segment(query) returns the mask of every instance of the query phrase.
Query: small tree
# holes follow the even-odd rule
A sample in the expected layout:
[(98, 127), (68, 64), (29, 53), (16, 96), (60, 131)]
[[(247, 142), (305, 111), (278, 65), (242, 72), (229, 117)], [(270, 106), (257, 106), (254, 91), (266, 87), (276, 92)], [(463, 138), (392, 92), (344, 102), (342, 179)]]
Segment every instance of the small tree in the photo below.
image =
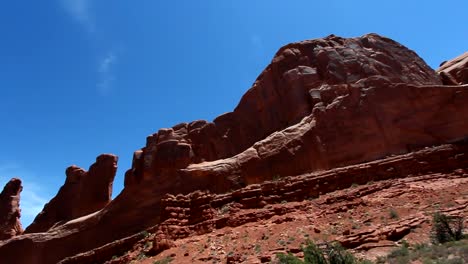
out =
[(328, 263), (321, 249), (315, 244), (311, 241), (307, 241), (307, 246), (303, 248), (304, 255), (304, 259), (305, 263), (328, 264), (326, 263)]
[(279, 264), (359, 264), (370, 263), (367, 261), (361, 261), (357, 260), (354, 256), (345, 250), (340, 244), (336, 243), (331, 244), (327, 244), (326, 249), (322, 250), (315, 244), (312, 241), (308, 240), (306, 246), (302, 248), (304, 255), (304, 261), (293, 255), (291, 253), (287, 254), (281, 253), (277, 254)]
[(443, 214), (439, 212), (436, 212), (433, 217), (433, 224), (431, 232), (431, 239), (433, 243), (445, 243), (451, 241), (455, 241), (459, 240), (463, 238), (463, 225), (464, 219), (461, 217), (450, 216)]
[(334, 244), (329, 245), (327, 252), (329, 263), (338, 264), (353, 264), (358, 263), (357, 259), (351, 254), (344, 249), (341, 245), (337, 243), (332, 243)]
[(298, 258), (291, 254), (292, 253), (286, 254), (281, 253), (277, 255), (279, 264), (303, 264), (305, 263)]

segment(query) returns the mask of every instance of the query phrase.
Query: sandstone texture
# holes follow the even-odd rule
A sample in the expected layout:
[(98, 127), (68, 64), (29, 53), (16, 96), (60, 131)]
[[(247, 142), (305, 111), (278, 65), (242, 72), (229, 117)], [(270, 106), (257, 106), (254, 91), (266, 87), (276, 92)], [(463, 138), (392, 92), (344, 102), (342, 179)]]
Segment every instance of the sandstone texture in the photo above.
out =
[[(468, 114), (468, 86), (461, 82), (449, 83), (428, 66), (417, 54), (396, 42), (375, 33), (355, 38), (343, 38), (332, 35), (325, 38), (294, 43), (281, 48), (232, 112), (221, 115), (210, 122), (199, 120), (160, 130), (147, 138), (146, 146), (134, 153), (132, 168), (125, 173), (125, 189), (109, 204), (108, 185), (104, 184), (94, 192), (87, 189), (86, 179), (95, 179), (77, 167), (67, 169), (67, 182), (30, 227), (26, 230), (28, 234), (0, 243), (0, 262), (41, 264), (46, 263), (97, 263), (110, 258), (109, 254), (114, 254), (112, 240), (120, 251), (136, 239), (135, 234), (148, 228), (155, 233), (152, 253), (167, 250), (175, 244), (171, 241), (228, 227), (234, 227), (282, 215), (276, 222), (288, 222), (288, 214), (299, 208), (284, 206), (264, 208), (268, 204), (297, 201), (313, 198), (357, 184), (406, 177), (423, 173), (451, 173), (455, 170), (466, 167), (466, 140), (468, 136), (468, 124), (465, 119)], [(234, 216), (218, 217), (217, 211), (251, 209)], [(415, 222), (408, 220), (397, 225), (411, 228)], [(345, 238), (353, 247), (358, 244), (353, 237)], [(397, 235), (382, 231), (381, 236), (390, 238)], [(99, 206), (90, 206), (98, 195)], [(103, 188), (106, 195), (99, 196)]]
[[(320, 242), (332, 239), (338, 241), (345, 247), (362, 251), (374, 250), (384, 247), (391, 248), (397, 246), (395, 242), (405, 238), (418, 243), (426, 239), (432, 214), (439, 206), (444, 214), (468, 217), (468, 203), (466, 187), (468, 187), (468, 168), (467, 143), (460, 142), (421, 150), (407, 154), (394, 156), (370, 162), (319, 172), (287, 177), (248, 186), (241, 189), (223, 194), (196, 191), (187, 195), (166, 195), (162, 200), (161, 223), (146, 230), (146, 236), (142, 233), (110, 243), (105, 246), (62, 260), (62, 264), (81, 263), (127, 263), (138, 260), (138, 255), (159, 256), (142, 263), (152, 263), (156, 260), (175, 254), (175, 263), (204, 263), (211, 261), (225, 263), (229, 258), (229, 252), (242, 252), (240, 256), (253, 255), (252, 263), (256, 263), (267, 255), (271, 260), (277, 252), (300, 252), (300, 243), (311, 237)], [(262, 250), (254, 250), (254, 245), (262, 245)], [(389, 211), (394, 209), (396, 217), (390, 216)], [(231, 263), (243, 263), (242, 258)], [(124, 254), (120, 258), (109, 259)], [(150, 241), (153, 247), (147, 246)]]
[(22, 226), (20, 220), (21, 213), (20, 206), (20, 194), (22, 190), (22, 185), (21, 179), (13, 178), (6, 184), (3, 190), (0, 194), (0, 240), (4, 240), (22, 234), (23, 232)]
[(117, 156), (109, 154), (104, 154), (97, 157), (95, 163), (90, 166), (89, 171), (87, 171), (74, 165), (66, 168), (66, 181), (57, 194), (50, 202), (45, 205), (43, 210), (38, 215), (32, 224), (26, 228), (25, 233), (34, 233), (45, 232), (53, 226), (62, 224), (67, 221), (73, 219), (98, 211), (105, 207), (111, 200), (113, 182), (117, 168)]
[[(413, 89), (411, 85), (438, 85), (442, 84), (437, 75), (414, 52), (391, 40), (374, 34), (370, 34), (359, 38), (344, 39), (333, 35), (323, 39), (313, 40), (290, 44), (280, 49), (272, 61), (242, 98), (234, 111), (217, 117), (213, 122), (201, 121), (180, 124), (168, 129), (162, 129), (147, 138), (147, 145), (135, 153), (133, 165), (126, 175), (126, 187), (147, 179), (166, 184), (165, 177), (180, 175), (180, 170), (186, 168), (190, 165), (230, 158), (243, 153), (235, 158), (238, 163), (247, 155), (259, 159), (273, 152), (278, 152), (285, 133), (292, 131), (301, 134), (313, 128), (312, 119), (321, 119), (320, 113), (314, 114), (312, 110), (323, 113), (323, 118), (332, 118), (326, 113), (337, 112), (345, 106), (350, 110), (361, 111), (357, 115), (364, 111), (372, 110), (379, 104), (357, 107), (368, 103), (373, 104), (374, 96), (385, 98), (388, 94), (396, 94), (392, 97), (409, 97), (408, 101), (422, 99), (416, 94), (411, 95), (402, 93), (418, 93), (419, 89)], [(374, 116), (379, 113), (372, 112), (366, 117), (371, 135), (375, 133), (382, 134), (380, 130), (373, 132), (380, 123)], [(235, 179), (228, 187), (223, 179), (220, 186), (213, 186), (221, 191), (246, 184), (244, 179)], [(257, 168), (264, 173), (290, 173), (281, 171), (276, 172), (268, 168)], [(305, 117), (308, 127), (297, 127)], [(375, 151), (381, 155), (393, 149), (380, 149)], [(316, 166), (332, 167), (336, 164), (321, 164), (318, 160)], [(340, 130), (323, 131), (327, 136)], [(352, 136), (347, 134), (340, 137), (346, 140)], [(178, 189), (182, 192), (185, 184), (179, 184)], [(313, 160), (320, 159), (322, 155), (314, 155)], [(394, 98), (389, 104), (395, 103), (400, 98)], [(400, 89), (412, 91), (395, 92)], [(360, 160), (355, 158), (348, 163)], [(370, 153), (368, 159), (374, 158)], [(323, 141), (319, 134), (318, 140)], [(373, 91), (378, 89), (378, 95)], [(292, 126), (288, 131), (282, 131)], [(246, 174), (252, 174), (244, 169)], [(382, 141), (380, 134), (378, 141)], [(310, 160), (310, 156), (303, 159)]]
[(451, 85), (457, 85), (468, 84), (468, 52), (466, 52), (461, 55), (451, 60), (442, 63), (440, 67), (437, 71), (441, 77), (444, 84)]

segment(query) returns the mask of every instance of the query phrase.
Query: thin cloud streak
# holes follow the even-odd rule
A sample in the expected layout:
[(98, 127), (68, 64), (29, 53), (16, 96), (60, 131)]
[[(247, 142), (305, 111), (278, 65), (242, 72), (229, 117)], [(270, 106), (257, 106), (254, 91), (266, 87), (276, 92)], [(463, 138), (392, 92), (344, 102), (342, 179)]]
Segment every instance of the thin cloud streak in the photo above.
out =
[(116, 61), (116, 55), (112, 52), (110, 52), (101, 62), (98, 70), (100, 73), (104, 73), (104, 74), (109, 72), (111, 67)]
[(107, 95), (109, 94), (111, 90), (111, 86), (115, 78), (113, 74), (113, 69), (115, 65), (117, 62), (117, 56), (114, 52), (110, 52), (99, 62), (97, 71), (98, 71), (99, 76), (99, 80), (97, 84), (98, 92), (102, 95)]
[(62, 8), (76, 21), (86, 28), (86, 29), (90, 31), (94, 31), (94, 25), (91, 14), (90, 9), (90, 1), (88, 0), (60, 0)]
[(47, 197), (42, 197), (41, 194), (43, 192), (41, 187), (37, 183), (27, 180), (23, 182), (23, 190), (21, 196), (20, 207), (22, 211), (22, 223), (24, 227), (30, 224), (35, 217), (41, 212), (44, 206), (48, 201)]

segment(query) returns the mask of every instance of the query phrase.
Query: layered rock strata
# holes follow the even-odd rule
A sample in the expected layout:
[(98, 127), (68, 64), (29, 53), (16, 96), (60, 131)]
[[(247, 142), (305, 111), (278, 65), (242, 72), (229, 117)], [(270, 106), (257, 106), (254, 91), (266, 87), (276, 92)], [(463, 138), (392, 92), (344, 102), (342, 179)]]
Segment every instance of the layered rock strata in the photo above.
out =
[[(188, 195), (168, 195), (162, 199), (163, 208), (161, 214), (163, 221), (158, 228), (171, 239), (178, 239), (194, 235), (204, 234), (228, 226), (233, 227), (287, 213), (268, 210), (264, 209), (242, 217), (234, 218), (227, 216), (221, 217), (217, 214), (226, 210), (257, 208), (263, 208), (268, 204), (275, 204), (283, 202), (300, 201), (312, 198), (316, 198), (320, 195), (348, 188), (353, 185), (361, 185), (374, 181), (402, 178), (412, 175), (418, 175), (430, 173), (449, 173), (459, 169), (468, 169), (468, 145), (465, 141), (457, 144), (446, 145), (422, 150), (408, 154), (395, 156), (357, 165), (308, 174), (265, 182), (261, 184), (253, 184), (239, 190), (223, 194), (215, 195), (207, 193), (195, 192)], [(326, 202), (331, 203), (339, 202), (338, 198)], [(364, 188), (359, 195), (365, 195)]]
[(273, 133), (297, 124), (304, 118), (310, 116), (315, 105), (325, 107), (333, 102), (335, 98), (348, 96), (353, 91), (353, 100), (360, 101), (360, 96), (365, 97), (367, 89), (379, 87), (391, 90), (385, 93), (399, 93), (392, 84), (421, 85), (438, 85), (442, 84), (435, 72), (416, 54), (394, 41), (375, 34), (371, 34), (358, 38), (346, 39), (332, 35), (326, 38), (290, 44), (280, 49), (272, 61), (242, 98), (234, 111), (219, 116), (212, 122), (200, 120), (189, 123), (182, 123), (168, 129), (162, 129), (147, 138), (146, 146), (134, 153), (133, 167), (126, 173), (125, 185), (129, 186), (146, 179), (165, 183), (165, 177), (173, 176), (189, 165), (229, 158), (234, 156), (248, 149), (257, 142), (266, 138)]
[(466, 52), (461, 55), (451, 60), (442, 63), (440, 67), (437, 71), (441, 77), (444, 84), (449, 85), (459, 85), (468, 84), (468, 52)]
[[(259, 184), (253, 184), (241, 189), (223, 194), (216, 194), (196, 191), (187, 195), (167, 195), (162, 199), (161, 220), (160, 224), (148, 229), (150, 233), (163, 234), (165, 240), (174, 241), (188, 237), (210, 233), (225, 227), (235, 227), (281, 216), (286, 216), (298, 209), (305, 209), (308, 204), (299, 204), (295, 206), (280, 207), (272, 206), (289, 202), (311, 200), (325, 194), (329, 194), (322, 202), (324, 207), (332, 205), (337, 205), (335, 214), (343, 210), (339, 205), (346, 201), (349, 208), (352, 203), (359, 203), (358, 198), (387, 189), (393, 184), (387, 180), (411, 177), (435, 178), (442, 174), (447, 176), (453, 174), (466, 178), (468, 175), (462, 173), (468, 169), (468, 142), (460, 142), (456, 144), (444, 145), (407, 154), (394, 156), (371, 162), (320, 172), (281, 178)], [(378, 232), (365, 232), (339, 237), (339, 241), (349, 249), (366, 243), (379, 241), (379, 237), (400, 239), (409, 230), (423, 221), (429, 220), (430, 216), (410, 220), (403, 220)], [(145, 240), (141, 233), (127, 238), (113, 242), (100, 248), (65, 259), (60, 263), (67, 264), (78, 263), (82, 264), (103, 262), (132, 249), (138, 240)], [(353, 185), (360, 185), (354, 192), (338, 195), (330, 194), (335, 191), (349, 188)], [(372, 186), (367, 184), (375, 182)]]

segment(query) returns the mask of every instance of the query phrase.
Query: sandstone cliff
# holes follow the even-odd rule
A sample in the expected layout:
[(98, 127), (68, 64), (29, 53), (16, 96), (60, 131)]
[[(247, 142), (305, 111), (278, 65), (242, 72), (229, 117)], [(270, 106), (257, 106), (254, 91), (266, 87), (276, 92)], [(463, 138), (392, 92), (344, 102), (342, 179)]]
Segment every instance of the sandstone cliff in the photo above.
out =
[[(303, 234), (297, 234), (298, 230), (311, 229), (315, 239), (321, 239), (319, 233), (323, 231), (329, 240), (335, 239), (348, 248), (360, 247), (364, 249), (395, 246), (393, 242), (405, 237), (411, 231), (416, 236), (427, 236), (427, 229), (416, 232), (416, 228), (421, 229), (420, 225), (428, 222), (431, 214), (421, 217), (423, 209), (435, 201), (426, 197), (433, 197), (437, 202), (437, 206), (446, 206), (466, 215), (468, 203), (463, 197), (468, 183), (468, 158), (465, 154), (468, 150), (468, 141), (428, 148), (406, 154), (393, 156), (365, 163), (329, 170), (276, 179), (222, 194), (215, 194), (196, 191), (186, 195), (166, 195), (161, 201), (161, 223), (146, 230), (154, 235), (150, 236), (139, 233), (78, 255), (64, 259), (60, 264), (77, 264), (108, 263), (117, 264), (130, 263), (142, 253), (150, 257), (163, 251), (166, 257), (178, 250), (174, 263), (194, 263), (204, 263), (211, 259), (223, 263), (228, 258), (227, 263), (242, 263), (242, 259), (230, 262), (228, 248), (244, 257), (253, 253), (254, 257), (249, 263), (256, 263), (264, 257), (253, 250), (253, 244), (264, 244), (268, 241), (276, 243), (263, 246), (262, 252), (269, 252), (269, 259), (273, 258), (278, 247), (287, 250), (300, 249), (299, 243), (295, 243), (294, 247), (277, 244), (286, 228), (290, 231), (295, 239), (300, 240)], [(395, 219), (390, 226), (386, 223), (390, 206), (398, 206), (381, 204), (383, 196), (390, 203), (395, 197), (399, 199), (399, 211), (402, 215), (407, 207), (408, 220)], [(221, 242), (210, 251), (202, 252), (197, 246), (204, 234), (211, 238), (213, 233)], [(235, 237), (230, 241), (224, 239), (237, 232), (250, 234)], [(329, 228), (333, 218), (341, 232)], [(353, 215), (352, 219), (339, 219), (342, 214)], [(362, 228), (357, 228), (360, 220), (368, 223)], [(440, 188), (448, 189), (444, 194), (440, 194)], [(376, 195), (371, 201), (365, 197), (370, 195)], [(254, 230), (263, 229), (264, 236)], [(421, 186), (423, 180), (431, 183)], [(149, 242), (153, 242), (153, 248), (147, 246)], [(270, 231), (272, 227), (279, 228), (274, 232)], [(453, 202), (454, 198), (458, 199), (455, 207)], [(399, 190), (390, 190), (397, 185)], [(155, 257), (163, 260), (164, 255)], [(434, 183), (443, 179), (444, 183)], [(234, 242), (242, 241), (237, 246)], [(106, 262), (114, 257), (114, 261)], [(410, 186), (411, 191), (405, 191)], [(255, 235), (261, 235), (254, 240)]]
[(355, 89), (365, 89), (377, 87), (393, 89), (392, 84), (425, 85), (438, 85), (442, 84), (437, 75), (414, 52), (391, 40), (374, 34), (370, 34), (359, 38), (344, 39), (333, 35), (326, 38), (290, 44), (280, 49), (275, 56), (272, 62), (257, 79), (252, 88), (247, 91), (234, 111), (217, 117), (213, 122), (199, 121), (180, 124), (168, 129), (163, 129), (147, 138), (147, 145), (135, 153), (132, 169), (126, 173), (126, 187), (145, 178), (156, 180), (163, 175), (175, 174), (189, 165), (228, 158), (245, 151), (257, 142), (264, 139), (273, 133), (297, 124), (305, 117), (311, 115), (314, 107), (319, 103), (323, 106), (331, 104), (336, 97), (344, 97), (352, 90), (357, 93), (352, 96), (356, 97), (360, 92)]

